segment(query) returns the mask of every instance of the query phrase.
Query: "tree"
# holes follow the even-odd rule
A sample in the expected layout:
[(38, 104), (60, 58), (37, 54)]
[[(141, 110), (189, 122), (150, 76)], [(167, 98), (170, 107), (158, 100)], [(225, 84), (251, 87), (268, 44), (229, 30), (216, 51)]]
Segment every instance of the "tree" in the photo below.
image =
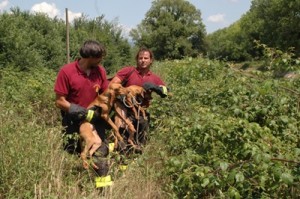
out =
[(0, 51), (1, 67), (5, 67), (9, 65), (13, 66), (21, 70), (26, 70), (32, 67), (43, 66), (50, 68), (58, 68), (62, 61), (65, 57), (64, 52), (64, 46), (61, 42), (64, 35), (62, 34), (64, 25), (63, 22), (56, 19), (53, 20), (42, 14), (31, 14), (28, 12), (23, 12), (18, 8), (12, 9), (10, 14), (6, 13), (0, 15), (0, 19), (1, 25), (0, 30), (1, 34), (0, 39)]
[(242, 22), (238, 21), (233, 24), (227, 28), (222, 29), (215, 32), (207, 36), (208, 48), (208, 57), (214, 59), (214, 58), (234, 61), (243, 61), (247, 60), (251, 58), (251, 56), (248, 51), (250, 48), (250, 43), (247, 37), (241, 30), (241, 23)]
[(261, 43), (273, 48), (277, 48), (283, 51), (293, 52), (296, 55), (300, 56), (300, 11), (300, 1), (292, 0), (287, 1), (283, 0), (253, 0), (250, 9), (240, 20), (228, 27), (208, 35), (209, 48), (208, 53), (210, 57), (217, 58), (225, 58), (228, 60), (240, 61), (249, 60), (249, 59), (263, 56), (261, 49), (258, 49), (254, 41), (259, 41)]
[(191, 4), (187, 1), (183, 0), (154, 0), (152, 6), (146, 14), (145, 19), (137, 27), (130, 32), (130, 35), (137, 46), (145, 46), (152, 49), (157, 60), (168, 59), (180, 59), (187, 56), (195, 57), (202, 53), (204, 53), (206, 48), (204, 40), (206, 34), (205, 27), (202, 22), (201, 16), (201, 12), (198, 10)]
[[(250, 11), (248, 24), (245, 23), (245, 27), (248, 29), (245, 29), (253, 39), (259, 40), (264, 43), (271, 47), (276, 47), (281, 49), (285, 51), (292, 47), (295, 48), (295, 51), (299, 56), (300, 52), (300, 22), (300, 1), (294, 0), (253, 0)], [(251, 28), (252, 24), (254, 26)]]
[[(22, 11), (18, 8), (13, 8), (10, 13), (6, 13), (0, 14), (0, 33), (0, 68), (11, 66), (17, 69), (26, 71), (34, 67), (45, 67), (57, 70), (66, 62), (66, 30), (64, 21), (56, 18), (52, 19), (46, 15), (39, 13), (33, 14), (27, 11)], [(124, 65), (130, 63), (132, 56), (131, 47), (127, 39), (123, 38), (122, 34), (122, 30), (116, 23), (112, 23), (105, 20), (103, 15), (93, 19), (89, 19), (84, 15), (73, 22), (70, 27), (70, 56), (72, 61), (79, 56), (79, 49), (83, 42), (88, 39), (94, 39), (104, 44), (108, 52), (103, 64), (107, 69), (108, 72), (114, 72)]]

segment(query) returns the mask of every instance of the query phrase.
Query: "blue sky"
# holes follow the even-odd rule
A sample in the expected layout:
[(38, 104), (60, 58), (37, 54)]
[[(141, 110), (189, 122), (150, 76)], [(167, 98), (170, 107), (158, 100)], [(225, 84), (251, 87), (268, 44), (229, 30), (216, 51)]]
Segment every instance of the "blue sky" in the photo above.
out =
[[(125, 33), (130, 31), (130, 29), (134, 28), (144, 19), (146, 12), (151, 8), (152, 0), (0, 0), (0, 12), (9, 11), (11, 7), (19, 7), (22, 11), (41, 12), (45, 12), (51, 17), (57, 16), (60, 18), (65, 19), (65, 9), (68, 8), (68, 15), (70, 21), (83, 14), (90, 18), (94, 18), (103, 14), (106, 20), (116, 22), (123, 28)], [(251, 0), (189, 0), (190, 3), (194, 5), (197, 9), (201, 11), (203, 23), (205, 24), (207, 33), (211, 33), (217, 30), (228, 26), (237, 20), (250, 9), (251, 4)]]

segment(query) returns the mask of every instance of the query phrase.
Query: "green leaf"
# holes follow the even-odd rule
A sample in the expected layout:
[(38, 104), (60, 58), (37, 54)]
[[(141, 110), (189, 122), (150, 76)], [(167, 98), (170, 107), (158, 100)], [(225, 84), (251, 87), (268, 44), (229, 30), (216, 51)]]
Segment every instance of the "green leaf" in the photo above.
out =
[(254, 159), (255, 163), (259, 164), (261, 162), (262, 158), (261, 154), (259, 153), (255, 154), (254, 155)]
[(282, 173), (281, 178), (282, 181), (287, 184), (292, 184), (294, 180), (292, 175), (289, 173)]
[(289, 120), (288, 116), (284, 115), (280, 117), (281, 121), (286, 124), (288, 124)]
[(202, 187), (206, 187), (210, 182), (209, 178), (204, 178), (201, 185)]
[(243, 182), (245, 178), (244, 177), (244, 176), (242, 172), (238, 172), (235, 176), (235, 180), (238, 182)]
[(228, 166), (229, 166), (227, 162), (221, 162), (220, 165), (222, 171), (223, 171), (227, 170)]
[(262, 156), (263, 161), (268, 162), (270, 161), (271, 157), (271, 155), (266, 153), (265, 152)]
[(242, 198), (241, 197), (239, 193), (238, 190), (233, 187), (230, 187), (228, 191), (230, 198), (238, 199)]
[(264, 189), (265, 185), (265, 183), (267, 179), (264, 175), (261, 175), (260, 178), (260, 184), (259, 184), (262, 189)]

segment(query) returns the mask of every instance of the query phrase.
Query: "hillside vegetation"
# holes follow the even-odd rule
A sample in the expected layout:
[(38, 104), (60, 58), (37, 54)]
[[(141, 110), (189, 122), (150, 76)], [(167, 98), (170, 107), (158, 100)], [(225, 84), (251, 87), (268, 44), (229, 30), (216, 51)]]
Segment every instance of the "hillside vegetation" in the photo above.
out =
[(264, 44), (282, 51), (288, 51), (292, 52), (298, 56), (300, 55), (300, 42), (299, 38), (300, 24), (299, 22), (300, 18), (299, 9), (300, 11), (300, 1), (270, 0), (252, 0), (250, 9), (239, 20), (232, 24), (230, 26), (214, 32), (207, 37), (208, 45), (208, 56), (211, 58), (215, 58), (234, 61), (241, 61), (258, 59), (262, 56), (262, 52), (256, 48), (255, 40), (257, 40)]
[[(160, 198), (229, 198), (246, 198), (273, 197), (292, 198), (300, 194), (299, 179), (300, 148), (298, 135), (300, 118), (299, 109), (300, 80), (273, 79), (271, 74), (258, 71), (248, 73), (232, 68), (228, 64), (202, 58), (194, 59), (190, 58), (179, 61), (169, 61), (156, 63), (153, 69), (164, 78), (172, 90), (173, 96), (163, 99), (155, 96), (150, 110), (152, 118), (150, 142), (144, 154), (135, 158), (124, 175), (117, 168), (115, 162), (116, 155), (112, 155), (112, 175), (116, 183), (111, 189), (103, 193), (106, 198), (115, 198), (127, 196), (127, 198), (155, 197)], [(48, 69), (35, 69), (29, 72), (15, 72), (12, 68), (1, 69), (0, 91), (1, 103), (1, 142), (0, 146), (1, 156), (0, 166), (1, 170), (0, 196), (6, 198), (93, 198), (100, 194), (94, 187), (94, 172), (82, 169), (80, 158), (67, 155), (61, 150), (60, 117), (58, 110), (54, 106), (54, 95), (52, 90), (56, 73)]]
[[(54, 104), (55, 97), (53, 88), (58, 69), (66, 62), (66, 42), (65, 25), (62, 20), (50, 18), (41, 14), (34, 14), (15, 8), (9, 13), (0, 14), (0, 146), (0, 198), (100, 198), (159, 198), (297, 198), (300, 194), (300, 153), (299, 130), (300, 125), (299, 32), (299, 1), (267, 0), (253, 0), (250, 10), (238, 21), (229, 27), (207, 36), (201, 20), (197, 21), (202, 13), (185, 0), (175, 0), (171, 5), (169, 0), (156, 1), (144, 20), (132, 33), (136, 45), (145, 45), (151, 48), (159, 58), (151, 68), (164, 79), (173, 94), (163, 99), (155, 95), (149, 111), (151, 115), (150, 139), (144, 153), (128, 159), (129, 167), (126, 171), (121, 171), (118, 166), (120, 155), (116, 152), (110, 153), (111, 167), (110, 172), (115, 184), (107, 190), (95, 189), (95, 172), (83, 169), (80, 158), (66, 153), (62, 150), (61, 120), (59, 111)], [(133, 53), (138, 46), (131, 46), (126, 38), (122, 37), (122, 31), (117, 24), (106, 21), (103, 15), (91, 20), (83, 16), (74, 21), (70, 27), (70, 58), (74, 61), (78, 56), (78, 49), (85, 39), (96, 39), (106, 46), (108, 54), (102, 62), (110, 76), (123, 66), (134, 63)], [(187, 26), (188, 22), (195, 22), (195, 18), (198, 23), (197, 27)], [(161, 7), (165, 8), (163, 12), (158, 12)], [(240, 61), (235, 63), (229, 61)]]
[[(52, 19), (42, 13), (33, 14), (28, 11), (22, 11), (17, 8), (13, 8), (10, 13), (0, 13), (0, 30), (1, 34), (0, 39), (0, 68), (13, 67), (18, 70), (27, 71), (35, 67), (43, 67), (53, 69), (57, 71), (63, 64), (67, 62), (66, 43), (66, 26), (64, 20)], [(116, 69), (123, 65), (128, 64), (132, 61), (131, 47), (127, 39), (122, 37), (120, 28), (116, 24), (109, 22), (102, 16), (97, 17), (94, 19), (88, 19), (83, 16), (74, 21), (69, 28), (69, 51), (70, 62), (79, 57), (79, 49), (85, 40), (92, 39), (99, 41), (105, 45), (107, 51), (107, 55), (103, 63), (108, 73), (114, 73)]]
[(189, 59), (185, 61), (164, 63), (164, 74), (168, 74), (168, 81), (172, 87), (174, 95), (170, 100), (157, 104), (156, 116), (163, 115), (157, 122), (157, 133), (164, 138), (165, 145), (164, 150), (159, 153), (163, 163), (162, 176), (168, 176), (171, 182), (167, 184), (167, 190), (173, 193), (172, 197), (179, 198), (264, 198), (294, 198), (299, 195), (299, 146), (299, 97), (300, 93), (299, 84), (299, 79), (292, 80), (272, 79), (272, 74), (255, 70), (249, 73), (226, 66), (226, 64), (204, 59), (198, 60)]

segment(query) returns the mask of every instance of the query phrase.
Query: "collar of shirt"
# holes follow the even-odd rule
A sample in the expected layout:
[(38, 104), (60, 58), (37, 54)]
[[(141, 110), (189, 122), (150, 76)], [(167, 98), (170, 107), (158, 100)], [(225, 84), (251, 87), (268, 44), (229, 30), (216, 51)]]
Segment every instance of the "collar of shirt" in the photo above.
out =
[(142, 71), (140, 71), (137, 69), (136, 69), (138, 74), (141, 76), (149, 76), (153, 73), (149, 70), (148, 69), (147, 73), (143, 74), (140, 72)]
[(89, 75), (87, 75), (87, 73), (81, 69), (79, 65), (79, 60), (81, 59), (77, 59), (76, 62), (76, 67), (79, 74), (85, 76), (90, 76), (95, 73), (97, 72), (98, 68), (99, 67), (92, 68), (90, 71)]

